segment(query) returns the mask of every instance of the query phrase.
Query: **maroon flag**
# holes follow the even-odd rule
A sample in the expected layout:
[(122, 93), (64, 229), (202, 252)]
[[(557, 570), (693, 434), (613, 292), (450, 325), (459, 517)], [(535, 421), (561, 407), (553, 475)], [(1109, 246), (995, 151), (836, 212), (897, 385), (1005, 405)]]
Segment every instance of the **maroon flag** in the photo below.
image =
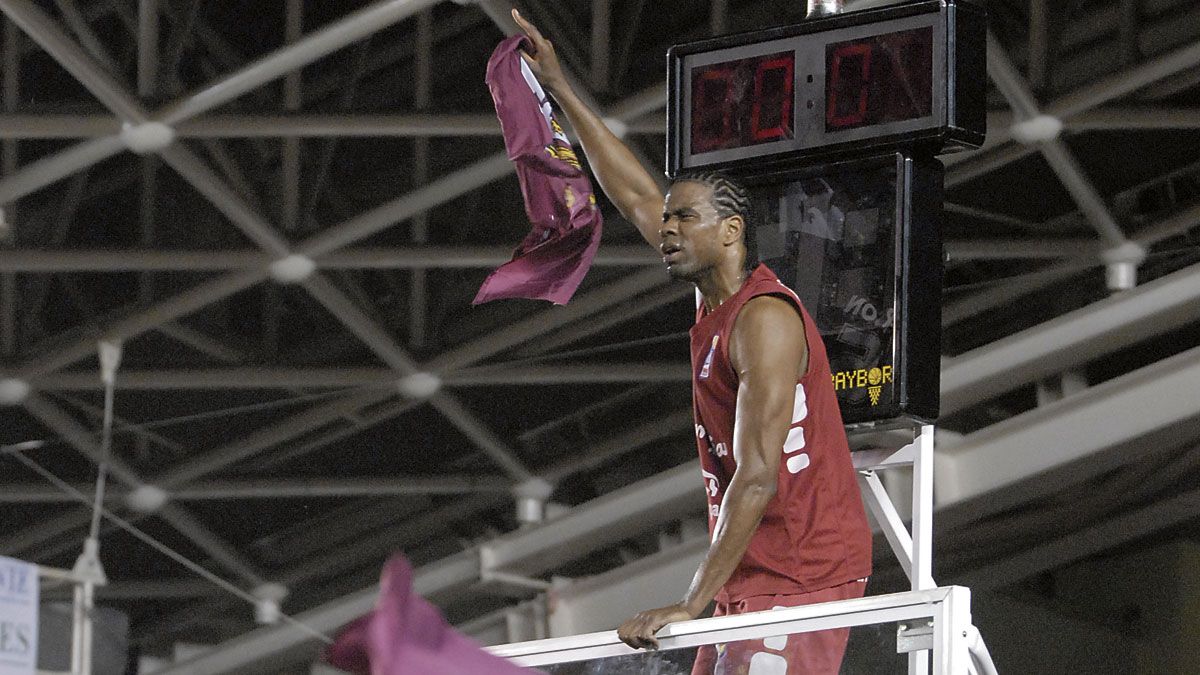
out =
[(492, 655), (448, 625), (438, 610), (411, 590), (412, 569), (402, 555), (395, 555), (385, 566), (381, 577), (380, 594), (373, 612), (348, 625), (324, 654), (326, 661), (335, 667), (359, 675), (533, 675), (540, 672), (520, 667), (500, 657)]
[(503, 41), (492, 54), (487, 67), (486, 81), (493, 98), (504, 136), (508, 157), (514, 162), (532, 229), (517, 249), (512, 260), (494, 271), (485, 281), (472, 304), (503, 298), (545, 299), (559, 305), (568, 302), (591, 265), (600, 241), (602, 220), (591, 185), (574, 151), (554, 116), (549, 99), (519, 52), (525, 36), (513, 36)]

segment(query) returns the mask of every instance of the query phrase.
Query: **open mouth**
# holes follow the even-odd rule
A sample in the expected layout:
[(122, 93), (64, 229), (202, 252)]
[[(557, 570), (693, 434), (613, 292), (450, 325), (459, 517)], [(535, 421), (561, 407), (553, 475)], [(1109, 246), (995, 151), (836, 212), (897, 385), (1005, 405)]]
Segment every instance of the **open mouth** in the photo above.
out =
[(681, 251), (681, 247), (675, 244), (664, 244), (660, 246), (660, 251), (662, 254), (664, 262), (671, 263), (675, 258), (677, 254)]

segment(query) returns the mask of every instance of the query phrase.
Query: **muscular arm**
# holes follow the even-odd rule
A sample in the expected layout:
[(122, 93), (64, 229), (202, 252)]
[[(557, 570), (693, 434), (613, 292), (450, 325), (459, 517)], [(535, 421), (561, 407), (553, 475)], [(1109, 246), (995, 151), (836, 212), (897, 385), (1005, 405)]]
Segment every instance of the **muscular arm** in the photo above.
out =
[(631, 645), (637, 647), (658, 646), (652, 634), (668, 622), (697, 617), (727, 581), (740, 562), (776, 489), (779, 466), (793, 410), (796, 382), (808, 355), (801, 317), (785, 300), (762, 295), (747, 303), (738, 316), (730, 340), (730, 357), (739, 377), (733, 447), (737, 468), (724, 496), (711, 545), (684, 598), (677, 606), (642, 613), (623, 626), (619, 633)]
[(564, 76), (552, 45), (537, 29), (514, 10), (513, 18), (529, 37), (535, 48), (535, 53), (522, 55), (542, 84), (554, 97), (577, 133), (585, 153), (601, 187), (623, 216), (636, 226), (648, 243), (657, 248), (659, 241), (658, 231), (661, 225), (664, 196), (654, 179), (623, 142), (609, 130), (600, 117), (577, 96)]

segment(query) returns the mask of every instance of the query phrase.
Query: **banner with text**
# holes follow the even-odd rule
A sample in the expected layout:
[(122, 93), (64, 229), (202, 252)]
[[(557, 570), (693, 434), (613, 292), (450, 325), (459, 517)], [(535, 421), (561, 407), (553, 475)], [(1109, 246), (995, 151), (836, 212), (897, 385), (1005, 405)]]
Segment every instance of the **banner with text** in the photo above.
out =
[(37, 566), (25, 562), (0, 556), (0, 675), (32, 675), (37, 670), (37, 640), (39, 612), (39, 582)]

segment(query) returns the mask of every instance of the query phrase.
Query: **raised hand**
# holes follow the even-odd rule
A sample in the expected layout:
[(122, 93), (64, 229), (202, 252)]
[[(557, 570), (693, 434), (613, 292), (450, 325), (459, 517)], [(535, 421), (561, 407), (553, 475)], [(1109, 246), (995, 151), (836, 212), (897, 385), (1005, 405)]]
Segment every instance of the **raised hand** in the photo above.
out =
[(553, 93), (565, 90), (569, 86), (564, 75), (552, 43), (542, 35), (536, 27), (524, 19), (517, 10), (513, 8), (512, 15), (514, 20), (523, 32), (528, 36), (534, 47), (534, 53), (530, 54), (523, 51), (522, 56), (542, 86)]

